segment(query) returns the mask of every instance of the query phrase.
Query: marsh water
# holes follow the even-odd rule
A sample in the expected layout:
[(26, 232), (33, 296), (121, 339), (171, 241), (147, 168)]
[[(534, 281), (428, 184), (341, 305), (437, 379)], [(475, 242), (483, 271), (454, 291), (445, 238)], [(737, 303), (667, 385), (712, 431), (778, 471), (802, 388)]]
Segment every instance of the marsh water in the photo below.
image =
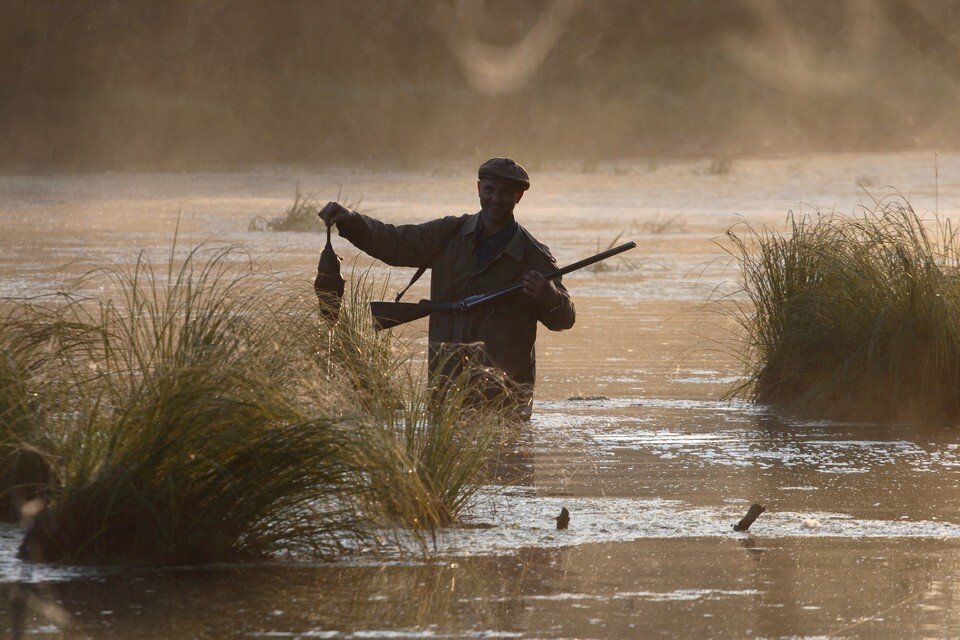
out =
[[(720, 171), (708, 161), (532, 168), (533, 187), (516, 210), (520, 221), (550, 246), (561, 265), (605, 248), (616, 238), (636, 240), (639, 248), (597, 270), (574, 273), (565, 279), (578, 308), (577, 326), (565, 333), (540, 332), (535, 418), (503, 456), (484, 493), (471, 507), (464, 527), (441, 532), (432, 553), (355, 558), (335, 563), (277, 560), (248, 564), (158, 568), (131, 566), (73, 568), (36, 566), (16, 561), (17, 527), (0, 528), (0, 626), (11, 637), (92, 638), (491, 638), (502, 637), (929, 638), (960, 637), (960, 430), (939, 425), (886, 425), (798, 420), (746, 402), (721, 398), (742, 380), (735, 326), (709, 301), (733, 291), (738, 277), (724, 251), (726, 230), (742, 221), (782, 228), (787, 211), (808, 212), (818, 207), (846, 212), (896, 186), (918, 209), (960, 214), (960, 157), (918, 153), (735, 161)], [(53, 291), (82, 271), (87, 258), (129, 259), (140, 248), (163, 261), (179, 224), (177, 252), (201, 242), (242, 242), (270, 268), (301, 279), (308, 295), (323, 238), (322, 234), (247, 231), (250, 218), (276, 216), (291, 203), (296, 186), (320, 199), (362, 200), (359, 209), (396, 223), (476, 210), (473, 170), (466, 167), (406, 173), (270, 169), (240, 174), (118, 174), (0, 177), (0, 296), (15, 297)], [(358, 257), (355, 263), (400, 288), (410, 273)], [(755, 501), (768, 507), (747, 534), (731, 528)], [(565, 505), (572, 515), (569, 531), (556, 531), (553, 519)], [(336, 236), (335, 248), (350, 261), (357, 252)]]

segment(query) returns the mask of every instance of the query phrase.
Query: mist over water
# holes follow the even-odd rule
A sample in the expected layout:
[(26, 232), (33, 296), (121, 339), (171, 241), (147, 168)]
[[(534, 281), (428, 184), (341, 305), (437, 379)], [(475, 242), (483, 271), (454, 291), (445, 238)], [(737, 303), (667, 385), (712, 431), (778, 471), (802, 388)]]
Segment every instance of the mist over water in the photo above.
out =
[(219, 1), (106, 3), (95, 0), (55, 1), (3, 0), (0, 33), (0, 167), (12, 170), (222, 169), (277, 164), (362, 164), (383, 167), (438, 166), (450, 159), (473, 161), (496, 154), (516, 155), (535, 169), (563, 162), (578, 165), (619, 158), (782, 156), (804, 151), (955, 149), (960, 133), (955, 116), (960, 89), (960, 3), (917, 0), (815, 0), (803, 3), (742, 0), (660, 2), (564, 0), (454, 2), (442, 0)]

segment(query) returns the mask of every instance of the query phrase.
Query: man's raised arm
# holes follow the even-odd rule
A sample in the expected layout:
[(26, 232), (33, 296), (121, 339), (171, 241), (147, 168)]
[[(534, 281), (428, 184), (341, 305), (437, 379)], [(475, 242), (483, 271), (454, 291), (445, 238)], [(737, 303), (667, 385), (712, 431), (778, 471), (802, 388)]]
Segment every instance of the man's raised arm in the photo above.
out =
[(335, 224), (341, 237), (345, 238), (362, 251), (392, 266), (413, 267), (429, 267), (433, 259), (453, 233), (461, 227), (464, 217), (449, 216), (419, 224), (392, 225), (348, 209), (335, 202), (328, 202), (317, 215), (328, 224)]

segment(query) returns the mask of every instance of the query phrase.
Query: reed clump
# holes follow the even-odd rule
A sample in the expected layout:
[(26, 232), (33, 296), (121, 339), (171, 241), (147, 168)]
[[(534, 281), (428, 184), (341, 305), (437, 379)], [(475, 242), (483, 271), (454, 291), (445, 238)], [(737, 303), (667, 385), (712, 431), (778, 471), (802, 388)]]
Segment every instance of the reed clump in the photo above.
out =
[(733, 392), (801, 414), (868, 420), (956, 420), (960, 415), (960, 239), (950, 221), (931, 214), (921, 217), (901, 195), (879, 199), (850, 216), (831, 213), (789, 218), (786, 233), (742, 225), (727, 232), (733, 243), (732, 254), (741, 269), (743, 300), (727, 307), (743, 327), (744, 341), (740, 354), (750, 373), (747, 382)]
[(313, 196), (302, 193), (297, 183), (293, 202), (278, 216), (271, 218), (266, 218), (259, 216), (252, 218), (248, 224), (248, 231), (277, 231), (320, 232), (320, 224), (316, 214), (320, 207), (319, 203)]
[[(250, 219), (248, 223), (248, 231), (305, 232), (320, 232), (322, 228), (317, 214), (323, 204), (313, 194), (301, 192), (299, 182), (295, 188), (294, 198), (292, 203), (279, 215), (269, 218), (258, 216)], [(361, 206), (362, 198), (355, 201), (349, 201), (345, 203), (346, 208), (355, 209)], [(340, 201), (342, 194), (338, 192), (336, 199)]]
[(40, 395), (49, 395), (36, 378), (37, 371), (44, 363), (29, 343), (13, 341), (10, 317), (0, 320), (0, 521), (14, 522), (20, 519), (24, 505), (36, 498), (44, 491), (49, 481), (49, 467), (37, 445), (43, 436), (40, 427), (42, 422)]
[(32, 513), (20, 554), (33, 561), (78, 563), (131, 562), (169, 563), (206, 562), (287, 552), (328, 557), (376, 545), (387, 528), (412, 527), (415, 538), (433, 527), (448, 525), (475, 489), (501, 423), (494, 414), (470, 415), (456, 394), (427, 394), (405, 338), (361, 326), (361, 310), (372, 287), (361, 284), (345, 302), (341, 322), (332, 327), (323, 320), (312, 292), (305, 296), (258, 272), (252, 259), (237, 247), (199, 248), (159, 269), (141, 254), (128, 263), (104, 263), (89, 272), (73, 291), (107, 290), (106, 299), (67, 293), (17, 304), (0, 327), (0, 412), (0, 453), (6, 462), (30, 453), (43, 460), (49, 476), (38, 481), (7, 473), (6, 494), (29, 488), (42, 507)]
[[(456, 373), (441, 386), (428, 376), (417, 345), (401, 330), (375, 332), (369, 310), (369, 301), (387, 296), (386, 283), (374, 283), (366, 274), (352, 274), (351, 287), (341, 307), (338, 322), (329, 328), (316, 346), (327, 385), (327, 401), (333, 414), (355, 425), (354, 469), (359, 475), (353, 482), (363, 488), (359, 509), (382, 532), (399, 526), (409, 530), (434, 533), (437, 528), (454, 525), (466, 505), (482, 486), (489, 463), (514, 425), (513, 391), (501, 373), (481, 366), (453, 367)], [(498, 400), (494, 404), (486, 400), (491, 388), (498, 390)]]
[(386, 397), (370, 410), (371, 428), (364, 429), (359, 468), (365, 470), (370, 489), (366, 510), (376, 514), (380, 521), (400, 523), (405, 527), (433, 532), (437, 527), (452, 526), (478, 490), (492, 456), (510, 432), (509, 399), (498, 411), (488, 404), (471, 368), (464, 368), (441, 391), (421, 377), (404, 383), (402, 396)]
[[(606, 261), (602, 261), (588, 266), (586, 270), (591, 272), (600, 273), (611, 271), (621, 267), (627, 270), (636, 270), (637, 265), (621, 254), (616, 256), (618, 263), (613, 265)], [(616, 235), (606, 246), (601, 248), (601, 242), (599, 238), (597, 240), (597, 248), (596, 252), (598, 253), (612, 249), (620, 240), (627, 231), (623, 230)]]

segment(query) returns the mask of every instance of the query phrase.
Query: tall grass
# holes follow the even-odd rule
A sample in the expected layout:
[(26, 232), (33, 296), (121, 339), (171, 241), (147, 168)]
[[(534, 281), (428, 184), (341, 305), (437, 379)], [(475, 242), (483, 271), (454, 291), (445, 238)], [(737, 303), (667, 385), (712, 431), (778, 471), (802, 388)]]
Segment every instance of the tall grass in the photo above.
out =
[(358, 424), (355, 467), (363, 477), (356, 481), (367, 488), (362, 498), (362, 511), (376, 523), (432, 531), (437, 528), (452, 525), (483, 482), (485, 470), (502, 437), (510, 432), (511, 417), (510, 392), (499, 373), (484, 368), (482, 375), (503, 387), (508, 397), (496, 405), (484, 401), (484, 386), (477, 382), (477, 370), (470, 366), (459, 369), (441, 390), (426, 374), (427, 364), (415, 343), (401, 330), (375, 332), (369, 312), (370, 299), (383, 299), (387, 292), (386, 283), (374, 283), (367, 274), (352, 274), (352, 285), (337, 323), (329, 329), (328, 342), (320, 347), (321, 361), (334, 394), (330, 399), (341, 416)]
[(348, 441), (334, 423), (301, 395), (302, 359), (296, 356), (296, 329), (276, 323), (280, 311), (294, 300), (264, 291), (249, 263), (234, 247), (208, 252), (196, 248), (177, 268), (172, 260), (159, 272), (142, 254), (129, 266), (111, 262), (89, 272), (78, 289), (99, 283), (116, 296), (98, 301), (77, 296), (26, 307), (20, 325), (41, 337), (47, 327), (47, 349), (55, 354), (59, 369), (45, 372), (66, 393), (59, 401), (68, 403), (40, 425), (55, 477), (50, 489), (49, 507), (35, 522), (24, 549), (31, 558), (52, 561), (123, 561), (179, 562), (255, 555), (295, 543), (327, 551), (354, 529), (351, 512), (341, 495), (348, 468), (342, 449)]
[(319, 232), (321, 228), (319, 220), (316, 215), (320, 205), (316, 198), (302, 193), (298, 183), (295, 190), (294, 199), (290, 206), (279, 215), (269, 219), (258, 216), (250, 220), (248, 224), (248, 231), (284, 231), (307, 232)]
[[(462, 370), (440, 393), (421, 376), (404, 384), (402, 397), (386, 398), (373, 407), (370, 416), (374, 426), (365, 430), (359, 468), (365, 470), (370, 484), (368, 508), (379, 515), (381, 521), (394, 521), (409, 527), (429, 530), (452, 525), (479, 488), (486, 468), (502, 437), (509, 433), (507, 410), (497, 411), (484, 402), (469, 370)], [(391, 425), (386, 429), (375, 425)]]
[[(424, 530), (450, 524), (476, 487), (499, 425), (497, 418), (471, 415), (456, 394), (428, 395), (403, 338), (375, 332), (361, 311), (374, 288), (362, 280), (345, 304), (339, 325), (324, 323), (312, 292), (304, 296), (257, 272), (252, 259), (235, 246), (215, 249), (196, 248), (184, 259), (157, 268), (141, 254), (130, 263), (103, 263), (83, 277), (76, 291), (106, 289), (106, 299), (71, 294), (20, 304), (4, 326), (2, 354), (23, 352), (26, 344), (45, 354), (32, 374), (19, 364), (14, 378), (22, 384), (3, 385), (4, 441), (8, 451), (37, 450), (49, 462), (52, 476), (46, 489), (47, 508), (36, 517), (22, 547), (24, 555), (32, 560), (60, 562), (195, 562), (264, 555), (284, 550), (330, 556), (372, 539), (377, 530), (398, 525)], [(57, 393), (38, 393), (47, 384)]]
[(745, 333), (741, 355), (751, 375), (737, 393), (799, 413), (861, 419), (920, 419), (953, 420), (960, 418), (960, 240), (951, 222), (935, 215), (919, 216), (901, 195), (878, 200), (851, 216), (828, 214), (790, 218), (785, 233), (743, 225), (728, 232), (741, 273), (745, 302), (730, 307)]
[[(303, 194), (298, 183), (296, 184), (293, 202), (281, 213), (275, 217), (267, 218), (258, 215), (248, 221), (248, 231), (281, 231), (304, 232), (320, 232), (323, 227), (317, 214), (322, 205), (313, 194)], [(343, 204), (350, 209), (355, 209), (360, 207), (363, 198), (353, 201), (349, 201)], [(342, 194), (339, 190), (335, 200), (340, 201)]]
[(385, 402), (398, 402), (403, 391), (400, 385), (410, 381), (403, 376), (414, 366), (415, 348), (405, 331), (374, 331), (369, 306), (371, 300), (384, 299), (387, 294), (386, 282), (376, 283), (368, 273), (354, 270), (349, 278), (350, 286), (345, 292), (345, 298), (342, 302), (338, 321), (316, 336), (322, 341), (313, 347), (322, 355), (319, 362), (330, 381), (330, 389), (345, 394), (340, 403), (344, 407), (354, 406), (368, 411)]
[[(603, 261), (595, 263), (586, 267), (587, 271), (599, 273), (611, 271), (622, 265), (626, 270), (636, 270), (637, 265), (621, 254), (616, 256), (619, 264), (613, 265), (607, 261)], [(597, 239), (596, 254), (613, 248), (623, 236), (626, 231), (625, 230), (618, 233), (605, 247), (601, 247), (601, 243), (599, 238)]]
[(38, 361), (35, 354), (26, 341), (19, 342), (12, 339), (12, 319), (8, 317), (0, 320), (0, 521), (19, 521), (24, 504), (42, 492), (49, 480), (48, 465), (37, 447), (38, 441), (42, 436), (40, 426), (42, 419), (39, 406), (40, 384), (35, 384), (37, 371), (43, 363), (42, 358)]

